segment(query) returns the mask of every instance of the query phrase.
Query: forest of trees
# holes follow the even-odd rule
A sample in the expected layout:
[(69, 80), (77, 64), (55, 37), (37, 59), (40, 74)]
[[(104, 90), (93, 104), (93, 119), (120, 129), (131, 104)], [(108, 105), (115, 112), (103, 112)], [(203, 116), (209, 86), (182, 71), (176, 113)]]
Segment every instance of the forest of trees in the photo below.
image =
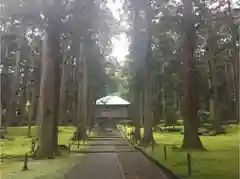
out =
[(111, 80), (105, 70), (105, 68), (108, 64), (107, 57), (111, 51), (111, 36), (117, 32), (113, 29), (116, 23), (110, 11), (107, 7), (105, 2), (84, 0), (78, 1), (34, 1), (28, 0), (20, 1), (16, 0), (10, 1), (0, 1), (1, 7), (1, 103), (2, 124), (1, 137), (8, 132), (8, 126), (15, 125), (28, 125), (28, 136), (31, 137), (31, 128), (32, 124), (40, 125), (38, 140), (38, 145), (35, 155), (40, 158), (58, 153), (57, 148), (57, 125), (69, 124), (69, 122), (77, 127), (74, 139), (85, 139), (87, 127), (93, 125), (94, 121), (94, 104), (97, 99), (105, 95), (106, 91), (106, 86)]
[[(1, 10), (0, 24), (1, 30), (0, 42), (1, 82), (1, 105), (2, 123), (1, 138), (8, 132), (8, 125), (29, 125), (28, 135), (31, 136), (31, 124), (36, 123), (40, 126), (38, 136), (38, 144), (35, 154), (38, 158), (54, 155), (58, 153), (57, 143), (58, 125), (63, 125), (71, 121), (76, 127), (76, 132), (73, 137), (78, 140), (86, 138), (87, 127), (94, 124), (94, 104), (97, 98), (104, 96), (108, 92), (114, 92), (118, 82), (107, 72), (106, 68), (114, 69), (114, 64), (108, 57), (111, 52), (111, 38), (120, 31), (119, 25), (108, 8), (106, 1), (99, 0), (0, 0)], [(124, 76), (122, 83), (125, 89), (124, 93), (130, 100), (135, 111), (133, 118), (135, 122), (137, 138), (140, 138), (140, 128), (143, 120), (144, 128), (144, 136), (142, 142), (147, 144), (153, 141), (152, 127), (161, 120), (171, 124), (175, 119), (184, 119), (184, 148), (203, 148), (198, 135), (198, 128), (201, 122), (200, 118), (207, 112), (217, 134), (222, 131), (221, 123), (239, 119), (239, 32), (238, 34), (240, 12), (237, 5), (228, 0), (217, 1), (201, 0), (168, 1), (148, 0), (126, 0), (124, 4), (124, 10), (131, 28), (127, 32), (130, 42), (130, 52), (129, 59), (122, 68), (119, 79)]]
[(240, 13), (239, 4), (231, 2), (230, 0), (214, 1), (202, 0), (204, 1), (183, 1), (183, 3), (176, 1), (133, 1), (126, 2), (126, 10), (129, 15), (129, 22), (132, 28), (129, 34), (131, 41), (131, 50), (130, 59), (123, 69), (128, 76), (129, 92), (128, 96), (134, 105), (134, 118), (137, 138), (140, 138), (140, 128), (143, 120), (144, 128), (143, 144), (152, 142), (152, 126), (158, 124), (160, 120), (165, 121), (165, 124), (175, 124), (178, 119), (184, 119), (184, 133), (183, 148), (193, 148), (204, 149), (198, 135), (198, 127), (207, 119), (208, 123), (212, 124), (215, 134), (224, 132), (221, 124), (228, 122), (239, 122), (239, 23)]

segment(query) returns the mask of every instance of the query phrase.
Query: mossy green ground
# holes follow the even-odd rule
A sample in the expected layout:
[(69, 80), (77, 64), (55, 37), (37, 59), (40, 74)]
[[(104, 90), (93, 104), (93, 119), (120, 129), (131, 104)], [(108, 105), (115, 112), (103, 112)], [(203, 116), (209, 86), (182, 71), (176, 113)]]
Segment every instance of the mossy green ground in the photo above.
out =
[[(5, 155), (12, 157), (21, 156), (30, 151), (31, 147), (31, 140), (36, 137), (37, 131), (37, 127), (35, 126), (32, 127), (32, 138), (30, 138), (27, 135), (27, 127), (23, 126), (25, 127), (9, 127), (8, 129), (8, 133), (5, 138), (6, 139), (1, 140), (2, 147), (2, 151), (1, 152)], [(61, 144), (65, 144), (67, 145), (75, 130), (74, 127), (59, 127), (58, 139), (58, 143)]]
[(54, 159), (42, 160), (30, 160), (28, 166), (28, 170), (23, 172), (22, 173), (21, 169), (23, 165), (23, 161), (15, 160), (8, 161), (4, 161), (3, 165), (0, 169), (0, 178), (9, 179), (59, 179), (63, 178), (64, 174), (68, 172), (76, 163), (77, 162), (79, 162), (79, 159), (82, 154), (71, 154), (73, 155), (63, 157), (59, 157)]
[[(215, 136), (200, 136), (201, 140), (204, 146), (208, 150), (205, 152), (191, 151), (192, 161), (192, 176), (190, 177), (188, 176), (187, 167), (186, 152), (180, 151), (167, 146), (167, 160), (164, 159), (164, 145), (169, 144), (176, 144), (180, 148), (182, 143), (183, 137), (180, 133), (158, 132), (154, 132), (154, 138), (158, 144), (153, 154), (151, 147), (144, 149), (147, 154), (157, 159), (160, 163), (164, 165), (175, 173), (183, 178), (202, 179), (237, 179), (239, 176), (239, 136), (239, 125), (231, 125), (226, 127), (227, 134)], [(125, 129), (125, 133), (132, 131), (132, 127), (127, 126)]]
[[(77, 154), (63, 155), (62, 157), (58, 157), (54, 159), (44, 160), (29, 160), (28, 165), (29, 170), (22, 172), (21, 171), (23, 164), (23, 156), (25, 153), (30, 151), (31, 147), (31, 138), (27, 137), (27, 127), (9, 127), (8, 132), (5, 139), (1, 140), (1, 153), (5, 156), (2, 161), (0, 165), (0, 178), (9, 179), (18, 179), (22, 178), (33, 179), (37, 178), (40, 179), (52, 179), (59, 178), (65, 173), (76, 163), (76, 159), (83, 154)], [(59, 127), (58, 142), (59, 144), (63, 144), (68, 145), (73, 134), (75, 130), (74, 127)], [(37, 127), (34, 126), (32, 129), (32, 136), (35, 137), (37, 133)]]

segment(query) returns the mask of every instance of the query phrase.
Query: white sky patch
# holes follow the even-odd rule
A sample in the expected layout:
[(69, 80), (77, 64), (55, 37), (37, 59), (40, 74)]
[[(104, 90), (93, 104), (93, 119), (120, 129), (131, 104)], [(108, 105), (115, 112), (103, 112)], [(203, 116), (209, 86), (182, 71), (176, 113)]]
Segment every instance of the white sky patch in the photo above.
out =
[(112, 39), (113, 46), (113, 50), (111, 55), (117, 57), (117, 60), (120, 62), (124, 61), (126, 56), (127, 54), (128, 56), (129, 50), (128, 52), (129, 43), (125, 34), (123, 34), (123, 33), (113, 38)]
[[(129, 43), (127, 38), (125, 34), (123, 33), (120, 34), (112, 38), (113, 50), (111, 54), (111, 56), (112, 56), (116, 57), (119, 62), (123, 62), (126, 58), (125, 58), (127, 54), (128, 56), (129, 50), (128, 52)], [(121, 0), (108, 0), (108, 4), (107, 5), (109, 9), (110, 9), (113, 14), (114, 18), (119, 21), (120, 21), (121, 25), (123, 25), (127, 27), (129, 26), (126, 21), (122, 21), (121, 16), (122, 12), (123, 14), (122, 4)]]
[(120, 20), (120, 14), (122, 11), (122, 4), (120, 0), (108, 0), (107, 7), (108, 5), (108, 7), (111, 11), (112, 12), (115, 19)]

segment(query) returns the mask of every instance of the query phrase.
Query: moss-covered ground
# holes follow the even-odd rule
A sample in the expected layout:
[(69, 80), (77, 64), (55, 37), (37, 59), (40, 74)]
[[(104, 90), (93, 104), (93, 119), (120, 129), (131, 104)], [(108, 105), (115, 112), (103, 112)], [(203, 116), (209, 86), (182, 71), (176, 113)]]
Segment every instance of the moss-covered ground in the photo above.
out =
[[(157, 160), (175, 173), (183, 178), (202, 179), (237, 179), (239, 175), (239, 125), (230, 125), (225, 127), (226, 133), (221, 135), (213, 136), (202, 136), (200, 137), (203, 144), (207, 151), (203, 152), (197, 151), (191, 151), (192, 165), (192, 176), (188, 176), (187, 164), (186, 155), (186, 151), (175, 149), (168, 145), (175, 145), (179, 148), (181, 147), (183, 136), (180, 132), (154, 132), (154, 138), (158, 144), (153, 152), (151, 147), (145, 148), (144, 151), (149, 155)], [(133, 130), (131, 126), (125, 126), (125, 135)], [(164, 153), (164, 145), (167, 146), (167, 160), (165, 160)]]

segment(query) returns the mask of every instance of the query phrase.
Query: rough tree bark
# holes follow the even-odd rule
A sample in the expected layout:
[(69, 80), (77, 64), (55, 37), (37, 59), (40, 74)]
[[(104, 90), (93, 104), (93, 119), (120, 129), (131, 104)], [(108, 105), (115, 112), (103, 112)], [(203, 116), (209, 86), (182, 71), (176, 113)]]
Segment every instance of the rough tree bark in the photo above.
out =
[(60, 34), (58, 33), (59, 19), (54, 15), (48, 16), (49, 24), (46, 30), (42, 51), (42, 60), (41, 69), (42, 71), (41, 76), (39, 112), (38, 116), (41, 122), (39, 130), (39, 140), (37, 148), (35, 152), (36, 158), (40, 158), (51, 157), (58, 153), (58, 147), (57, 149), (58, 140), (57, 142), (58, 126), (57, 127), (58, 120), (59, 106), (60, 84)]
[(183, 0), (183, 6), (184, 22), (183, 26), (185, 29), (183, 49), (184, 55), (184, 103), (185, 101), (184, 110), (184, 136), (182, 148), (189, 149), (203, 149), (203, 146), (200, 139), (198, 135), (198, 118), (197, 114), (198, 108), (197, 109), (198, 104), (198, 100), (196, 92), (196, 76), (195, 57), (195, 40), (196, 36), (192, 17), (193, 17), (192, 13), (193, 9), (192, 0)]
[[(73, 88), (75, 89), (72, 92), (72, 115), (73, 120), (72, 120), (75, 126), (79, 125), (78, 124), (77, 115), (78, 117), (78, 92), (79, 88), (78, 87), (80, 82), (79, 75), (78, 71), (80, 67), (79, 62), (79, 58), (80, 42), (77, 40), (81, 37), (75, 36), (75, 38), (73, 38), (72, 48), (72, 53), (74, 54), (74, 58), (72, 62), (73, 67), (72, 72)], [(72, 139), (76, 138), (76, 131)]]
[(141, 101), (140, 103), (141, 97), (141, 92), (138, 91), (137, 93), (135, 90), (135, 96), (134, 100), (135, 104), (133, 104), (135, 109), (134, 115), (135, 131), (135, 138), (136, 140), (140, 140), (141, 138), (140, 130), (141, 126), (141, 111), (142, 113), (141, 109), (142, 111), (140, 104), (141, 106)]
[(66, 84), (67, 80), (67, 76), (66, 72), (68, 64), (67, 63), (67, 46), (68, 48), (67, 44), (64, 44), (63, 50), (63, 54), (62, 69), (61, 79), (60, 96), (60, 106), (59, 110), (60, 116), (59, 114), (60, 118), (60, 122), (59, 122), (62, 126), (65, 123), (67, 116), (66, 101), (67, 103), (66, 98), (66, 92), (67, 88)]
[(86, 127), (88, 115), (87, 103), (88, 91), (88, 69), (86, 60), (86, 56), (84, 54), (83, 57), (81, 59), (80, 66), (82, 66), (82, 68), (81, 72), (83, 76), (82, 77), (82, 95), (81, 104), (82, 104), (81, 111), (81, 115), (80, 113), (82, 120), (81, 118), (80, 125), (80, 130), (81, 136), (85, 139), (87, 135), (86, 132)]
[[(166, 95), (163, 84), (161, 90), (162, 95), (160, 96), (162, 96), (161, 101), (162, 99), (162, 120), (164, 120), (165, 122), (166, 118)], [(163, 64), (162, 70), (162, 74), (164, 74), (164, 71), (165, 67)]]
[[(140, 130), (142, 122), (142, 100), (142, 96), (141, 92), (137, 86), (134, 86), (132, 91), (134, 96), (133, 103), (133, 105), (132, 103), (135, 112), (134, 112), (133, 116), (135, 127), (135, 136), (136, 140), (140, 140), (141, 138)], [(139, 4), (134, 3), (134, 9), (133, 20), (134, 18), (133, 25), (133, 31), (134, 31), (132, 39), (133, 46), (133, 50), (132, 50), (134, 61), (139, 60), (138, 58), (137, 49), (137, 45), (139, 26), (139, 15), (140, 9), (138, 5)], [(139, 77), (140, 79), (140, 76), (138, 72), (137, 71), (135, 75), (136, 79), (135, 79), (137, 82)], [(138, 68), (137, 64), (136, 63), (135, 68)], [(137, 84), (134, 85), (138, 85), (138, 82)]]
[(143, 66), (144, 64), (144, 74), (143, 72), (144, 80), (144, 101), (143, 99), (144, 105), (144, 116), (144, 135), (141, 143), (144, 145), (148, 145), (154, 143), (152, 127), (153, 127), (153, 77), (151, 73), (153, 55), (152, 52), (152, 18), (151, 1), (149, 0), (147, 1), (143, 1), (143, 8), (145, 12), (146, 16), (144, 20), (145, 20), (146, 38), (146, 48)]
[(20, 117), (19, 122), (21, 123), (22, 121), (23, 123), (27, 115), (26, 106), (28, 99), (28, 77), (29, 77), (27, 73), (28, 73), (28, 67), (25, 67), (24, 70), (23, 84), (21, 84), (22, 88), (21, 98), (20, 107), (19, 106), (20, 110)]
[(50, 34), (46, 33), (44, 38), (43, 47), (42, 66), (42, 70), (40, 88), (39, 109), (38, 117), (41, 123), (40, 125), (39, 132), (39, 141), (36, 152), (36, 157), (41, 158), (52, 156), (53, 156), (54, 151), (53, 146), (52, 144), (57, 141), (53, 141), (53, 130), (54, 121), (53, 123), (54, 103), (54, 66), (53, 59), (51, 59), (50, 52), (49, 42), (50, 40), (49, 38)]
[(84, 140), (87, 136), (86, 131), (87, 113), (87, 83), (87, 67), (86, 58), (84, 54), (84, 49), (83, 44), (80, 44), (79, 57), (79, 64), (77, 73), (78, 75), (78, 91), (77, 114), (77, 127), (73, 140)]
[(233, 77), (234, 87), (235, 100), (236, 116), (236, 120), (240, 121), (239, 116), (239, 97), (240, 99), (239, 92), (239, 68), (240, 64), (239, 59), (239, 46), (237, 45), (239, 40), (238, 26), (239, 26), (234, 20), (234, 19), (231, 6), (231, 1), (229, 0), (227, 0), (228, 8), (228, 13), (231, 32), (232, 40), (232, 46), (230, 52), (231, 57), (230, 57), (232, 64)]
[(235, 114), (234, 115), (235, 108), (235, 104), (233, 100), (233, 95), (232, 95), (234, 92), (233, 87), (234, 89), (234, 87), (231, 74), (230, 65), (228, 61), (226, 61), (225, 64), (225, 79), (226, 85), (225, 85), (227, 97), (227, 103), (229, 106), (230, 111), (229, 112), (228, 114), (232, 117), (230, 118), (234, 118)]
[(94, 128), (95, 119), (94, 121), (95, 115), (95, 107), (94, 94), (93, 96), (94, 92), (92, 91), (94, 91), (93, 87), (88, 87), (90, 88), (92, 88), (88, 90), (88, 113), (87, 111), (88, 118), (88, 122), (89, 128), (90, 130), (93, 126)]
[(37, 122), (37, 113), (39, 97), (38, 95), (40, 87), (40, 70), (41, 64), (40, 57), (35, 58), (35, 60), (32, 56), (32, 66), (33, 70), (32, 79), (33, 84), (32, 88), (31, 105), (29, 118), (28, 123), (28, 137), (31, 137), (31, 129), (32, 123), (33, 121)]
[(4, 54), (3, 53), (2, 62), (3, 65), (2, 70), (2, 76), (1, 85), (2, 94), (1, 92), (2, 103), (2, 107), (4, 114), (2, 117), (2, 124), (7, 130), (6, 108), (7, 110), (8, 106), (8, 105), (11, 93), (11, 87), (10, 89), (11, 82), (8, 71), (9, 67), (8, 52), (8, 44), (5, 44), (7, 43), (3, 41), (2, 44), (2, 50)]
[(140, 92), (140, 94), (139, 99), (140, 97), (139, 101), (140, 99), (139, 103), (139, 107), (138, 105), (139, 109), (139, 115), (140, 125), (140, 129), (143, 125), (144, 118), (143, 115), (143, 105), (144, 99), (143, 101), (144, 96), (143, 92)]
[[(23, 82), (20, 87), (21, 87), (22, 91), (21, 89), (20, 105), (19, 107), (21, 114), (20, 112), (20, 117), (19, 121), (20, 123), (24, 121), (26, 119), (27, 115), (26, 106), (28, 99), (29, 95), (28, 94), (28, 90), (29, 74), (28, 76), (29, 70), (29, 66), (26, 62), (23, 67)], [(26, 38), (24, 36), (23, 40), (24, 38), (20, 51), (21, 49), (20, 55), (21, 53), (21, 62), (28, 60), (29, 51), (28, 50), (28, 43)]]
[[(216, 87), (215, 69), (215, 66), (213, 60), (215, 59), (210, 59), (208, 60), (209, 72), (209, 88), (211, 92), (210, 105), (210, 107), (211, 117), (214, 123), (214, 127), (217, 133), (220, 132), (221, 132), (221, 124), (220, 111), (218, 97), (218, 91)], [(211, 56), (209, 57), (213, 57), (213, 58), (215, 57)]]
[(208, 82), (210, 93), (210, 111), (211, 119), (212, 119), (214, 123), (214, 127), (217, 133), (220, 132), (221, 132), (221, 123), (219, 103), (218, 96), (216, 73), (215, 61), (215, 57), (216, 58), (214, 53), (215, 45), (216, 44), (214, 39), (215, 39), (214, 35), (212, 32), (212, 17), (210, 13), (208, 16), (209, 20), (208, 24), (211, 26), (206, 29), (207, 37), (207, 46), (206, 51), (208, 55), (208, 71), (209, 77)]
[(20, 69), (20, 64), (21, 54), (20, 50), (21, 46), (20, 42), (18, 42), (18, 48), (16, 52), (16, 57), (15, 70), (11, 85), (11, 92), (9, 102), (7, 106), (6, 120), (8, 125), (12, 124), (16, 118), (16, 101), (18, 90), (19, 77)]
[[(0, 88), (0, 139), (4, 138), (4, 132), (2, 128), (3, 124), (2, 120), (3, 118), (3, 114), (2, 110), (3, 112), (2, 103), (2, 86)], [(0, 64), (2, 64), (2, 37), (0, 34)], [(2, 74), (0, 74), (0, 85), (2, 85), (2, 78)]]
[(13, 75), (10, 75), (8, 71), (9, 71), (9, 44), (6, 44), (10, 42), (5, 42), (3, 38), (2, 39), (2, 53), (4, 53), (2, 57), (3, 58), (2, 61), (3, 66), (2, 67), (2, 74), (1, 87), (2, 93), (1, 91), (2, 105), (2, 110), (3, 108), (2, 115), (2, 126), (4, 127), (4, 131), (2, 131), (2, 137), (4, 137), (4, 133), (7, 133), (7, 128), (8, 124), (7, 117), (7, 109), (9, 104), (9, 100), (11, 96), (11, 79)]
[(146, 76), (145, 75), (144, 98), (144, 131), (144, 135), (141, 143), (144, 145), (147, 145), (152, 143), (153, 141), (153, 135), (152, 131), (153, 123), (153, 119), (152, 102), (152, 80), (150, 75), (149, 74), (145, 74)]

